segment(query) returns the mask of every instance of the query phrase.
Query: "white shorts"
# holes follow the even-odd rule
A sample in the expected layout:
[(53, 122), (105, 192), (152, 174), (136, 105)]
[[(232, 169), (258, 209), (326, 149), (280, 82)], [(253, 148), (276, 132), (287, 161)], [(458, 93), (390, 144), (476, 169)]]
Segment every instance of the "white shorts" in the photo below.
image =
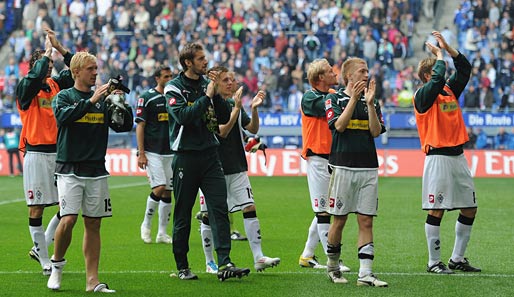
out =
[(307, 160), (307, 177), (310, 196), (311, 204), (312, 208), (315, 213), (328, 212), (328, 191), (330, 179), (330, 174), (328, 170), (328, 160), (318, 156), (309, 156)]
[(372, 216), (376, 216), (378, 205), (378, 169), (360, 170), (351, 170), (347, 168), (333, 168), (329, 188), (329, 213), (333, 215), (346, 215), (350, 213), (355, 213)]
[(422, 208), (425, 210), (450, 210), (466, 208), (476, 208), (477, 204), (473, 179), (465, 157), (463, 154), (457, 156), (429, 155), (425, 157), (422, 186)]
[(47, 153), (27, 151), (24, 160), (23, 169), (24, 173), (23, 176), (24, 192), (27, 205), (32, 206), (36, 205), (41, 206), (49, 206), (58, 204), (58, 195), (54, 177), (56, 162), (56, 153)]
[(254, 205), (253, 193), (247, 173), (247, 172), (234, 173), (236, 174), (225, 175), (225, 177), (227, 188), (227, 197), (228, 211), (232, 213), (235, 212), (240, 211), (250, 205)]
[[(232, 213), (235, 212), (240, 211), (250, 205), (254, 205), (253, 194), (252, 190), (248, 176), (246, 172), (241, 172), (235, 174), (225, 175), (225, 177), (227, 188), (227, 197), (228, 211)], [(207, 207), (205, 202), (205, 198), (203, 194), (200, 189), (199, 193), (200, 205), (200, 211), (207, 212)]]
[(173, 174), (172, 167), (173, 155), (161, 155), (149, 152), (145, 152), (146, 157), (148, 162), (146, 170), (150, 185), (152, 189), (158, 186), (164, 185), (166, 190), (173, 190)]
[(58, 175), (57, 181), (59, 196), (60, 212), (61, 216), (72, 215), (78, 215), (81, 209), (83, 217), (99, 218), (112, 216), (111, 202), (108, 189), (107, 176), (94, 179), (90, 178), (82, 178), (72, 175)]

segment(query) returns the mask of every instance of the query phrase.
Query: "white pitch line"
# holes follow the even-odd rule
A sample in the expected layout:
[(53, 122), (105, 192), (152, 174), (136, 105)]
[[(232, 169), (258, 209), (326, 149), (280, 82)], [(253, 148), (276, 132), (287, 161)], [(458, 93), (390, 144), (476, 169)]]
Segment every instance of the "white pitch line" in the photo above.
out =
[(109, 189), (116, 189), (128, 187), (134, 187), (138, 186), (149, 185), (149, 183), (147, 182), (139, 182), (137, 183), (133, 183), (125, 184), (115, 185), (109, 186)]
[(25, 199), (21, 199), (20, 197), (20, 199), (10, 200), (4, 201), (0, 201), (0, 205), (4, 205), (8, 204), (15, 203), (23, 201), (25, 201)]
[[(121, 188), (134, 187), (139, 186), (148, 185), (148, 182), (137, 182), (139, 183), (122, 184), (109, 186), (109, 189), (117, 189)], [(4, 201), (0, 201), (0, 205), (4, 205), (21, 202), (25, 201), (25, 199), (23, 198), (19, 198), (17, 199)]]
[[(447, 276), (450, 277), (457, 277), (496, 278), (514, 278), (514, 274), (496, 274), (474, 273), (465, 273), (457, 273)], [(143, 270), (139, 271), (131, 270), (126, 270), (122, 271), (99, 271), (103, 274), (169, 274), (175, 271), (165, 271)], [(440, 275), (432, 273), (422, 272), (405, 273), (399, 272), (377, 272), (378, 275), (403, 276), (417, 276), (440, 277)], [(264, 273), (274, 274), (295, 275), (306, 275), (304, 274), (319, 275), (326, 273), (322, 270), (318, 271), (309, 270), (304, 272), (300, 271), (276, 271), (270, 270)], [(0, 275), (33, 274), (38, 274), (41, 272), (29, 271), (0, 271)], [(64, 274), (84, 274), (86, 271), (65, 271)], [(357, 271), (343, 274), (357, 275)], [(210, 275), (209, 273), (201, 272), (197, 273), (201, 275)]]

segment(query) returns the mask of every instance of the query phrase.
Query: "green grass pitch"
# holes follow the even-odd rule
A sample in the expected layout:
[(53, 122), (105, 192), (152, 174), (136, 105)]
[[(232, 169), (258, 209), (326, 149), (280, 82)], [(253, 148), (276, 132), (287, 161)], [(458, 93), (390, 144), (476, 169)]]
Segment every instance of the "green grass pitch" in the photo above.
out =
[[(379, 213), (374, 222), (375, 252), (374, 272), (389, 284), (389, 288), (365, 288), (356, 286), (358, 265), (356, 241), (357, 227), (354, 214), (349, 219), (343, 237), (342, 258), (353, 271), (345, 275), (350, 284), (336, 285), (330, 282), (323, 271), (298, 267), (298, 258), (304, 247), (308, 227), (313, 217), (309, 202), (306, 177), (251, 177), (258, 215), (261, 224), (263, 252), (267, 255), (281, 258), (281, 265), (261, 273), (255, 272), (248, 242), (232, 242), (232, 260), (239, 266), (251, 267), (252, 271), (248, 277), (219, 282), (214, 275), (206, 274), (197, 221), (193, 221), (189, 259), (193, 271), (199, 275), (199, 281), (182, 281), (168, 275), (176, 271), (170, 245), (158, 244), (144, 244), (138, 235), (149, 190), (145, 177), (111, 177), (109, 181), (114, 217), (103, 220), (100, 279), (116, 291), (118, 296), (333, 296), (339, 295), (350, 296), (514, 296), (511, 284), (514, 280), (514, 182), (510, 179), (475, 179), (479, 209), (467, 253), (472, 264), (482, 267), (483, 272), (478, 274), (433, 275), (425, 272), (427, 256), (424, 226), (426, 213), (420, 209), (421, 178), (379, 178)], [(0, 177), (0, 285), (0, 296), (76, 296), (85, 294), (85, 278), (82, 245), (83, 226), (81, 218), (75, 227), (73, 240), (66, 256), (68, 263), (65, 267), (61, 291), (53, 292), (46, 288), (47, 277), (43, 276), (39, 265), (28, 257), (31, 242), (27, 224), (27, 209), (22, 194), (22, 177)], [(442, 255), (444, 262), (450, 257), (453, 244), (456, 212), (447, 212), (442, 223)], [(241, 213), (235, 213), (235, 226), (244, 232)], [(46, 208), (44, 223), (57, 211), (57, 207)], [(320, 246), (317, 251), (321, 263), (327, 261)], [(151, 236), (155, 237), (157, 222), (155, 217)]]

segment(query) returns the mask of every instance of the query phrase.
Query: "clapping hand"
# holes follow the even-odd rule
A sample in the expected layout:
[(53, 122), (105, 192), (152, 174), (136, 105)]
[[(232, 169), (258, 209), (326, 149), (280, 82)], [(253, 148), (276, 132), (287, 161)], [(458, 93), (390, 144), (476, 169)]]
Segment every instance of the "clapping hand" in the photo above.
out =
[(265, 97), (265, 92), (263, 91), (259, 91), (255, 96), (252, 101), (251, 106), (252, 110), (254, 108), (256, 108), (261, 105), (262, 105), (263, 102)]
[(369, 82), (369, 86), (364, 90), (365, 99), (367, 104), (370, 105), (374, 104), (375, 94), (376, 85), (376, 81), (373, 79)]
[(235, 102), (235, 107), (239, 109), (243, 108), (242, 107), (242, 96), (243, 88), (242, 86), (237, 89), (237, 90), (234, 94), (233, 98)]

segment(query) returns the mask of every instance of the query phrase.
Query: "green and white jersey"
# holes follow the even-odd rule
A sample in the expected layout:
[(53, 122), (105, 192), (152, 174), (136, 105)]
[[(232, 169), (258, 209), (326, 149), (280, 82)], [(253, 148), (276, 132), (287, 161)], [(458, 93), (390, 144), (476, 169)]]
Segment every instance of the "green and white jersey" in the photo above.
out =
[[(348, 95), (344, 93), (344, 89), (340, 89), (337, 93), (328, 95), (325, 104), (326, 113), (329, 126), (332, 131), (333, 138), (331, 150), (329, 158), (329, 165), (337, 167), (362, 168), (362, 169), (379, 168), (374, 138), (369, 131), (369, 122), (367, 105), (363, 95), (357, 103), (349, 123), (345, 130), (341, 133), (335, 130), (335, 123), (346, 107), (350, 99)], [(374, 106), (380, 123), (382, 127), (381, 134), (386, 131), (382, 117), (380, 106), (375, 98)]]
[[(233, 174), (247, 171), (248, 167), (244, 147), (244, 127), (250, 123), (251, 119), (242, 107), (237, 120), (237, 121), (225, 139), (219, 136), (220, 146), (218, 149), (224, 172), (225, 175)], [(232, 107), (236, 104), (233, 99), (228, 99), (227, 101)]]
[(133, 124), (133, 117), (131, 107), (126, 105), (126, 110), (124, 110), (124, 123), (121, 127), (111, 122), (111, 113), (103, 100), (102, 100), (93, 105), (89, 99), (93, 96), (94, 91), (84, 92), (77, 90), (74, 87), (60, 91), (52, 102), (52, 105), (58, 128), (57, 145), (57, 155), (56, 160), (57, 164), (56, 173), (61, 174), (71, 174), (83, 177), (93, 177), (104, 176), (108, 174), (105, 168), (105, 158), (108, 140), (108, 130), (110, 126), (115, 132), (124, 132), (131, 131)]
[(217, 95), (212, 98), (207, 97), (205, 93), (209, 80), (202, 76), (197, 80), (188, 79), (182, 71), (178, 76), (168, 82), (165, 88), (165, 94), (167, 102), (166, 107), (169, 115), (170, 141), (170, 147), (173, 152), (202, 151), (220, 146), (215, 133), (219, 127), (218, 124), (223, 124), (227, 123), (230, 117), (230, 107), (226, 101)]
[(169, 133), (168, 114), (166, 108), (166, 97), (153, 88), (140, 95), (137, 102), (135, 123), (145, 122), (144, 135), (144, 147), (145, 151), (151, 152), (162, 155), (171, 155), (171, 152), (169, 140)]

